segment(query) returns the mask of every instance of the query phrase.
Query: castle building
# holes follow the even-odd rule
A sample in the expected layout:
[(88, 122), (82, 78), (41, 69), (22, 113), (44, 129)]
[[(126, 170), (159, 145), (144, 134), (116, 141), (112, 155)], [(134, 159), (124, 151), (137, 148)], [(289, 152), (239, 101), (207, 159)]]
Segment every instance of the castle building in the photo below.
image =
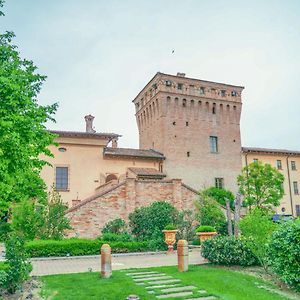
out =
[(189, 78), (180, 72), (175, 76), (158, 72), (146, 85), (133, 100), (136, 110), (136, 119), (139, 132), (139, 149), (125, 148), (118, 147), (118, 140), (121, 136), (114, 133), (98, 133), (93, 128), (93, 115), (85, 116), (86, 128), (85, 132), (65, 131), (51, 131), (57, 135), (56, 141), (60, 146), (49, 146), (55, 157), (46, 159), (53, 166), (44, 166), (41, 175), (48, 187), (54, 186), (61, 195), (63, 200), (69, 207), (68, 215), (74, 230), (69, 235), (93, 238), (99, 235), (101, 229), (107, 222), (116, 218), (128, 219), (129, 214), (137, 208), (157, 201), (166, 200), (179, 209), (193, 209), (195, 200), (200, 189), (214, 186), (228, 189), (235, 193), (238, 191), (236, 180), (243, 167), (257, 159), (277, 167), (285, 176), (284, 188), (285, 194), (280, 206), (276, 209), (276, 213), (296, 216), (300, 214), (300, 197), (298, 189), (300, 174), (296, 167), (300, 165), (300, 151), (279, 150), (241, 147), (240, 123), (243, 87)]
[(193, 79), (185, 77), (185, 73), (179, 73), (175, 76), (161, 73), (157, 73), (140, 92), (133, 101), (136, 108), (136, 118), (139, 131), (139, 144), (141, 149), (154, 149), (164, 154), (166, 158), (163, 165), (165, 174), (172, 178), (182, 178), (183, 182), (196, 189), (213, 186), (224, 187), (237, 193), (236, 178), (240, 172), (242, 166), (241, 155), (241, 139), (240, 135), (241, 95), (244, 87)]

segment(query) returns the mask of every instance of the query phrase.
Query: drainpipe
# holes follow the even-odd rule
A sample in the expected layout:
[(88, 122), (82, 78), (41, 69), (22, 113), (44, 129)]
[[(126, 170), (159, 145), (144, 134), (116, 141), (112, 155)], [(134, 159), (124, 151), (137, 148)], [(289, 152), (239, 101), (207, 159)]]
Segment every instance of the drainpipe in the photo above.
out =
[(293, 217), (294, 215), (293, 203), (292, 192), (291, 186), (290, 175), (289, 164), (289, 160), (288, 160), (290, 156), (289, 154), (286, 159), (287, 167), (288, 178), (289, 190), (290, 195), (291, 211)]

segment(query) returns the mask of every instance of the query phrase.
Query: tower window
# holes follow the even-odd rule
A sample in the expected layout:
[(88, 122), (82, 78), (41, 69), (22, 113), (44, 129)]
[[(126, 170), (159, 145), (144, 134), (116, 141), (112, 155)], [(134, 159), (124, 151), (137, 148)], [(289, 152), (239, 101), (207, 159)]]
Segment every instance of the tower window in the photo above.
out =
[(216, 107), (214, 105), (212, 109), (212, 114), (216, 114)]
[(281, 160), (277, 160), (277, 168), (278, 170), (282, 170), (282, 161)]
[(292, 170), (296, 170), (296, 162), (295, 161), (291, 161), (291, 168)]
[(182, 104), (184, 108), (186, 105), (186, 99), (183, 99)]
[(68, 167), (56, 167), (55, 172), (55, 184), (56, 190), (61, 191), (67, 191), (69, 186), (69, 172)]
[(186, 122), (186, 126), (189, 126), (189, 122)]
[(220, 93), (221, 97), (225, 97), (226, 95), (226, 91), (225, 90), (221, 90)]
[(169, 80), (166, 80), (165, 83), (166, 86), (171, 86), (172, 84), (173, 83)]
[(223, 189), (224, 187), (224, 179), (222, 178), (215, 178), (215, 186), (216, 188)]
[(237, 92), (233, 90), (232, 92), (231, 90), (231, 95), (232, 97), (236, 97), (237, 96)]
[(210, 136), (210, 149), (211, 153), (218, 153), (218, 137), (214, 136)]
[(200, 87), (200, 91), (199, 89), (200, 95), (204, 95), (205, 93), (205, 88), (204, 87)]
[(175, 126), (176, 124), (175, 120), (172, 124)]
[(177, 89), (180, 90), (184, 89), (183, 88), (183, 84), (182, 83), (178, 83), (177, 85)]
[(190, 152), (188, 150), (187, 155), (187, 157), (190, 157)]

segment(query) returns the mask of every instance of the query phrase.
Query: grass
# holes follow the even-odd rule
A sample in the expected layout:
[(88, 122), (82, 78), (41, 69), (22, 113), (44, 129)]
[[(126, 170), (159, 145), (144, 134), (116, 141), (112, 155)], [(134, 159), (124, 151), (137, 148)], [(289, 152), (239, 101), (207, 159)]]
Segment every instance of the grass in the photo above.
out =
[[(166, 267), (142, 269), (135, 270), (139, 272), (152, 270), (162, 272), (175, 278), (181, 279), (181, 285), (193, 285), (200, 289), (206, 289), (208, 295), (215, 295), (218, 299), (231, 300), (235, 299), (252, 300), (269, 300), (289, 299), (267, 289), (277, 290), (277, 288), (271, 283), (250, 275), (245, 274), (237, 271), (205, 265), (200, 266), (190, 266), (189, 271), (185, 273), (179, 273), (176, 267)], [(141, 300), (156, 299), (155, 295), (148, 294), (146, 289), (142, 286), (136, 285), (130, 277), (125, 274), (132, 270), (113, 271), (113, 276), (109, 279), (101, 279), (98, 273), (85, 273), (62, 275), (55, 275), (40, 277), (43, 283), (42, 296), (48, 299), (59, 300), (63, 300), (74, 299), (78, 300), (85, 299), (118, 300), (126, 299), (129, 294), (135, 294), (139, 296)], [(196, 292), (193, 297), (201, 295)], [(185, 298), (175, 298), (179, 300)]]

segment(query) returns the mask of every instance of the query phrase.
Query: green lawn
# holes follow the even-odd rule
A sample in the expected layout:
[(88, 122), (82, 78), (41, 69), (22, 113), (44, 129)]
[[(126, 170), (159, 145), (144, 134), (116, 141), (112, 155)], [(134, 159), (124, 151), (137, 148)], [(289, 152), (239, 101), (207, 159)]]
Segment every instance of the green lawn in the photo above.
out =
[[(284, 299), (289, 299), (269, 291), (264, 288), (259, 288), (259, 286), (276, 289), (271, 283), (264, 281), (253, 276), (247, 275), (237, 271), (208, 266), (190, 266), (189, 272), (183, 273), (179, 273), (176, 267), (166, 267), (143, 269), (137, 269), (136, 272), (149, 271), (157, 271), (165, 273), (177, 279), (181, 279), (181, 285), (193, 285), (200, 289), (205, 289), (208, 295), (214, 295), (219, 299), (256, 300), (273, 299), (271, 300)], [(126, 275), (130, 270), (113, 271), (113, 276), (109, 279), (101, 279), (98, 273), (86, 273), (63, 275), (56, 275), (40, 277), (44, 284), (43, 285), (42, 295), (54, 300), (75, 300), (87, 299), (120, 300), (126, 299), (129, 294), (135, 294), (139, 296), (141, 300), (148, 299), (156, 299), (156, 297), (147, 293), (145, 287), (136, 285), (130, 277)], [(196, 292), (193, 297), (201, 295)], [(175, 298), (179, 300), (185, 298)], [(191, 296), (186, 298), (192, 298)]]

